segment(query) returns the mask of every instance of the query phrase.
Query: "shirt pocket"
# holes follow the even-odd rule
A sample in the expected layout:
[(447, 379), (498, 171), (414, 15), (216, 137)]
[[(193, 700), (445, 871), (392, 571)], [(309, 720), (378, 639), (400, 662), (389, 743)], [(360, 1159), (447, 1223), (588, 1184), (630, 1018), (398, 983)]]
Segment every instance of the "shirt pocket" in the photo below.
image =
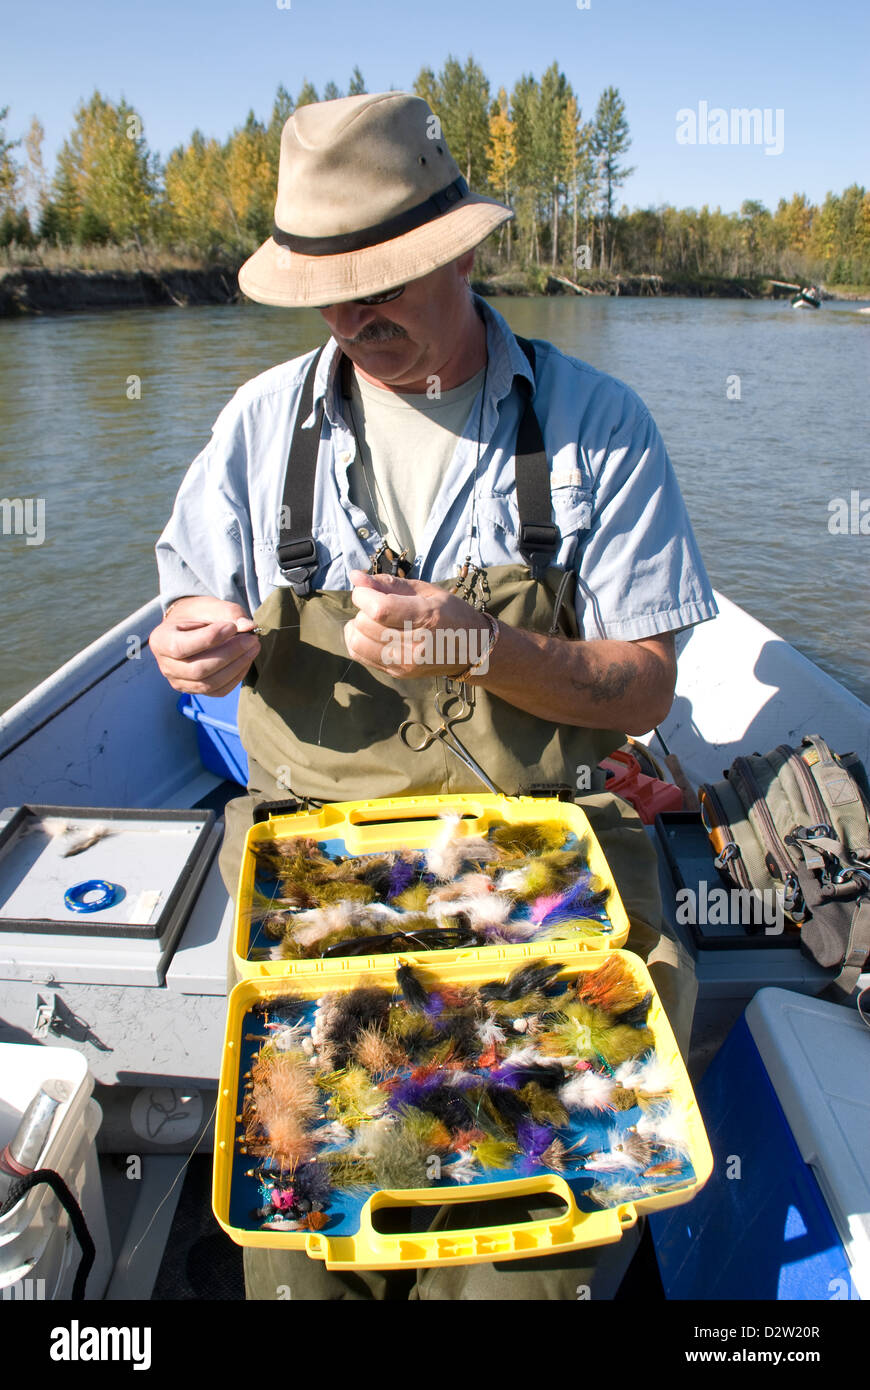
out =
[[(490, 494), (478, 499), (478, 510), (481, 546), (484, 565), (511, 563), (521, 559), (518, 548), (520, 519), (514, 492), (510, 494)], [(590, 490), (576, 484), (568, 484), (551, 487), (552, 517), (561, 537), (555, 562), (564, 568), (573, 564), (577, 553), (592, 525), (592, 499)]]
[(565, 569), (575, 564), (578, 552), (582, 547), (592, 525), (592, 500), (591, 491), (578, 484), (552, 486), (551, 493), (553, 507), (554, 521), (561, 534), (561, 541), (556, 562)]

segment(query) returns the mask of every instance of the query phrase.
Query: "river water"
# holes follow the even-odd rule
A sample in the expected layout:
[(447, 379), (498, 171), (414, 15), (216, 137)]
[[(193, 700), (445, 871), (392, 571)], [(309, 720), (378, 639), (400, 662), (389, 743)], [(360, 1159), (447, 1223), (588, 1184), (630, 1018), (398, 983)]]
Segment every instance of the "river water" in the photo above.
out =
[[(668, 445), (713, 583), (870, 703), (870, 612), (868, 606), (870, 535), (831, 533), (833, 498), (853, 503), (852, 531), (856, 531), (861, 500), (870, 505), (867, 416), (870, 318), (841, 303), (798, 313), (782, 302), (573, 298), (496, 299), (495, 304), (518, 333), (547, 340), (630, 383), (646, 401)], [(157, 589), (153, 549), (187, 465), (205, 442), (218, 410), (242, 381), (325, 340), (326, 328), (317, 311), (242, 306), (134, 310), (0, 321), (0, 498), (32, 500), (18, 533), (13, 512), (0, 513), (0, 569), (4, 622), (0, 679), (0, 710), (6, 708), (73, 654), (150, 598)]]

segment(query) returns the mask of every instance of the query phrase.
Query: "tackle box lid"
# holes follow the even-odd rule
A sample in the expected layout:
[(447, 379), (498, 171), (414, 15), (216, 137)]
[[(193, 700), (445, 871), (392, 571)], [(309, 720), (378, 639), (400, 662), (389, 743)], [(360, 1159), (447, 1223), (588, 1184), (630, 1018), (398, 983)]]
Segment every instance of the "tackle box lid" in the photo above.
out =
[[(423, 850), (432, 843), (448, 815), (459, 815), (466, 835), (485, 836), (490, 825), (504, 821), (513, 824), (543, 823), (564, 826), (566, 835), (573, 834), (583, 847), (585, 860), (600, 887), (608, 892), (604, 908), (608, 923), (582, 943), (588, 951), (623, 948), (629, 935), (629, 921), (606, 857), (582, 808), (574, 802), (548, 797), (461, 793), (424, 795), (328, 803), (319, 810), (281, 814), (274, 811), (253, 825), (247, 834), (237, 894), (234, 939), (234, 963), (240, 978), (279, 976), (294, 977), (321, 970), (324, 963), (321, 959), (257, 960), (248, 957), (255, 936), (247, 917), (255, 890), (255, 867), (252, 846), (279, 838), (310, 837), (321, 843), (340, 840), (351, 855), (373, 854), (396, 849)], [(489, 944), (456, 949), (415, 953), (421, 963), (431, 956), (441, 960), (489, 957), (495, 948)], [(539, 948), (554, 939), (566, 945), (572, 938), (552, 938), (529, 942)], [(344, 957), (337, 957), (330, 964), (341, 971)], [(404, 956), (414, 955), (407, 946), (400, 952)], [(381, 958), (396, 960), (396, 951)]]
[(745, 1019), (804, 1162), (812, 1168), (865, 1297), (870, 1297), (870, 1090), (866, 1081), (870, 1072), (870, 1030), (852, 1008), (774, 988), (760, 990), (746, 1009)]
[[(0, 811), (0, 979), (47, 979), (96, 983), (161, 984), (173, 949), (187, 920), (221, 836), (213, 811), (192, 809), (102, 808), (26, 804)], [(105, 900), (105, 907), (76, 911), (74, 905)]]

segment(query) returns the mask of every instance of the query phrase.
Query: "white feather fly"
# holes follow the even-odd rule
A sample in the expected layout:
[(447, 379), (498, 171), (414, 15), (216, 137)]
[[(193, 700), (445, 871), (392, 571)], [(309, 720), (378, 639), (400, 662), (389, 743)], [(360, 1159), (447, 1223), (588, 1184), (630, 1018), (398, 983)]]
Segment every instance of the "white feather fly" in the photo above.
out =
[(580, 1071), (559, 1090), (559, 1097), (567, 1109), (593, 1110), (604, 1110), (610, 1107), (615, 1085), (613, 1078), (593, 1070)]

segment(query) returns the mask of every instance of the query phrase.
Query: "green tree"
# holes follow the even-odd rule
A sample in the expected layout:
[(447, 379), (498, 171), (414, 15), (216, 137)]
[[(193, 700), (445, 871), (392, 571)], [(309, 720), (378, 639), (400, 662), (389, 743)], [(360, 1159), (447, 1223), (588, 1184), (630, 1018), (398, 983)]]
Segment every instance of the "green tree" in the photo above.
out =
[(539, 126), (540, 88), (533, 74), (524, 75), (515, 83), (511, 97), (511, 111), (515, 127), (516, 161), (516, 173), (515, 178), (518, 228), (525, 247), (525, 258), (535, 263), (540, 261), (538, 226), (542, 181), (536, 132)]
[(7, 141), (4, 126), (8, 116), (9, 106), (0, 109), (0, 211), (14, 210), (17, 204), (19, 188), (19, 170), (12, 153), (21, 144), (21, 140)]
[(760, 270), (771, 270), (773, 266), (769, 259), (769, 254), (772, 244), (772, 219), (769, 210), (757, 200), (745, 200), (740, 207), (741, 235), (743, 253), (742, 266), (742, 274), (756, 274)]
[(414, 85), (415, 94), (425, 99), (439, 119), (446, 142), (469, 184), (478, 189), (486, 188), (488, 182), (487, 149), (489, 138), (489, 113), (490, 97), (488, 79), (470, 55), (463, 67), (452, 54), (447, 59), (438, 78), (427, 68), (422, 69)]
[(563, 111), (560, 134), (562, 161), (567, 192), (571, 202), (572, 224), (571, 263), (576, 268), (578, 257), (578, 234), (580, 218), (586, 216), (594, 187), (594, 164), (590, 154), (591, 126), (583, 123), (581, 109), (573, 92), (569, 91)]
[[(515, 125), (510, 116), (508, 98), (505, 89), (500, 88), (497, 101), (492, 106), (489, 122), (489, 140), (487, 148), (487, 157), (490, 170), (490, 181), (506, 205), (511, 206), (512, 174), (517, 161)], [(511, 260), (511, 232), (512, 224), (509, 220), (500, 231), (500, 245), (502, 232), (506, 237), (508, 265)]]
[(600, 96), (593, 125), (591, 147), (600, 164), (602, 184), (602, 210), (604, 221), (604, 233), (601, 246), (601, 264), (603, 268), (605, 252), (605, 238), (609, 238), (613, 215), (613, 203), (614, 191), (634, 172), (634, 168), (622, 165), (618, 162), (630, 147), (631, 142), (624, 104), (616, 88), (608, 87)]
[(274, 184), (277, 184), (281, 136), (284, 126), (294, 110), (294, 103), (292, 97), (282, 83), (278, 85), (266, 134), (266, 147)]
[(329, 101), (339, 99), (344, 95), (334, 82), (330, 81), (326, 85), (324, 89), (322, 100)]
[(426, 101), (432, 110), (437, 114), (441, 98), (440, 87), (432, 68), (424, 67), (420, 71), (413, 85), (414, 94)]
[(545, 72), (541, 80), (534, 136), (537, 153), (537, 165), (544, 192), (549, 192), (550, 214), (551, 264), (554, 269), (558, 259), (560, 203), (567, 178), (566, 155), (563, 137), (565, 114), (568, 100), (574, 96), (565, 76), (555, 61)]
[(297, 109), (307, 104), (316, 104), (320, 99), (316, 89), (313, 84), (306, 79), (296, 99), (296, 107)]
[(366, 93), (365, 81), (358, 66), (355, 64), (348, 88), (348, 95), (351, 96), (361, 95)]
[(139, 114), (122, 98), (116, 107), (97, 91), (87, 103), (81, 103), (76, 111), (73, 131), (60, 150), (54, 185), (54, 200), (68, 229), (80, 240), (94, 232), (95, 237), (102, 238), (104, 228), (108, 238), (119, 241), (148, 232), (154, 221), (157, 173), (156, 161), (149, 155)]

